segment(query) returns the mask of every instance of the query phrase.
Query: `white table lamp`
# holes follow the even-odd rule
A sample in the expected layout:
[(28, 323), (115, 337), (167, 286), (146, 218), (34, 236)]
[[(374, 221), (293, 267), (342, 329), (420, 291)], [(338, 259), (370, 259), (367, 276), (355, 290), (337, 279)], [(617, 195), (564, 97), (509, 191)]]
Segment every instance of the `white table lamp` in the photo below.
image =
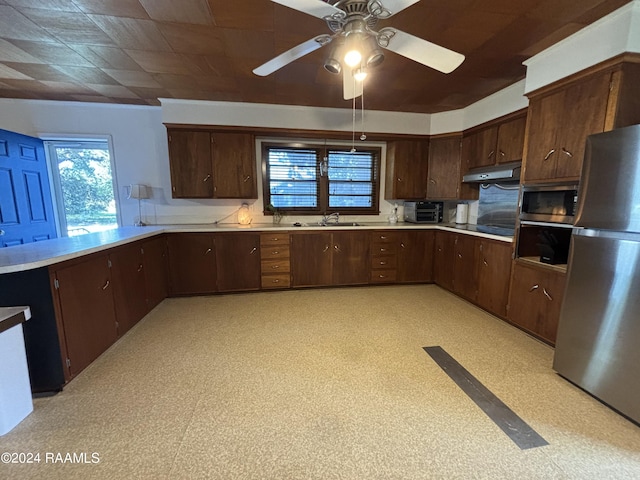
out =
[(146, 185), (138, 184), (132, 184), (129, 188), (129, 194), (128, 198), (133, 199), (137, 199), (138, 201), (139, 212), (138, 221), (133, 225), (138, 226), (145, 226), (146, 224), (142, 221), (141, 210), (141, 199), (149, 199), (149, 190)]

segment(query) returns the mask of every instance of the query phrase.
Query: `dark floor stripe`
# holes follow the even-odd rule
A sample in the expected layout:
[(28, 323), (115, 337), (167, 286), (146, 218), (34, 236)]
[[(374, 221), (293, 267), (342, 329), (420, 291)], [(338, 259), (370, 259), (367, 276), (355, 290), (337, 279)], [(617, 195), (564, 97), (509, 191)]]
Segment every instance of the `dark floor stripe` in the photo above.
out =
[(443, 370), (511, 439), (515, 443), (523, 450), (543, 446), (549, 443), (545, 440), (498, 398), (452, 357), (439, 346), (425, 347), (423, 348)]

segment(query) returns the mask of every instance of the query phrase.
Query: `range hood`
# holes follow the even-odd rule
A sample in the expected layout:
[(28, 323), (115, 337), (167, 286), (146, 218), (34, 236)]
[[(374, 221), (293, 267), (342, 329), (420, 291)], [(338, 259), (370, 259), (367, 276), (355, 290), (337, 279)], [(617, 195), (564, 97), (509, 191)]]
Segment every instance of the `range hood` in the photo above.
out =
[(463, 177), (463, 183), (487, 183), (510, 182), (518, 182), (520, 178), (521, 166), (521, 161), (497, 165), (475, 168), (468, 171)]

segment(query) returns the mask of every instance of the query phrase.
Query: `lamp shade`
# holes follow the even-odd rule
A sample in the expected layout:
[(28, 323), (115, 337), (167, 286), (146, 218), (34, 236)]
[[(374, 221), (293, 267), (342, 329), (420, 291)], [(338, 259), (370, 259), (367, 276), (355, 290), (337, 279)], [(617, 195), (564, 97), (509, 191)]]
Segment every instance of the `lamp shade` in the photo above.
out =
[(132, 184), (129, 188), (129, 194), (128, 198), (135, 199), (149, 199), (149, 194), (148, 188), (146, 185), (138, 184)]

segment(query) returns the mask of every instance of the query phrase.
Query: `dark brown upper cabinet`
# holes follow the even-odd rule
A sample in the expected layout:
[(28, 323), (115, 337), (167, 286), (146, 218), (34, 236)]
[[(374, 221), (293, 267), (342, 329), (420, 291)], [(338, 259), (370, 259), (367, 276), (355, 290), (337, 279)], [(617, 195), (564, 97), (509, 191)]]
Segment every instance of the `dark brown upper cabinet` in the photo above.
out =
[(246, 133), (236, 133), (168, 128), (169, 155), (173, 198), (257, 198), (257, 188), (254, 135)]
[(526, 111), (515, 116), (511, 115), (501, 120), (492, 121), (464, 132), (463, 137), (462, 151), (463, 165), (468, 169), (522, 160), (524, 145), (524, 138), (526, 123)]
[(427, 198), (427, 184), (429, 144), (428, 140), (395, 140), (387, 142), (385, 199), (419, 200)]

